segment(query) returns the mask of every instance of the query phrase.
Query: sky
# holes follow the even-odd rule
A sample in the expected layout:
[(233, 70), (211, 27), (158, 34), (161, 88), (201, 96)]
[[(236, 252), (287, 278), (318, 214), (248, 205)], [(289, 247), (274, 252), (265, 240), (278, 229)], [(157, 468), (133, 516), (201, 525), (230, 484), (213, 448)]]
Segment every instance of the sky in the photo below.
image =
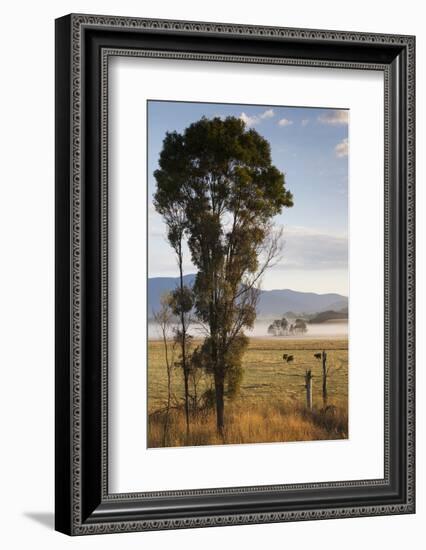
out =
[[(177, 276), (178, 272), (176, 263), (166, 239), (165, 225), (153, 206), (151, 200), (157, 186), (153, 174), (157, 167), (163, 140), (167, 131), (183, 132), (188, 125), (204, 116), (208, 118), (232, 116), (242, 118), (248, 127), (256, 129), (271, 145), (272, 163), (285, 174), (286, 188), (292, 192), (294, 205), (275, 217), (273, 223), (283, 228), (284, 245), (281, 260), (265, 273), (262, 283), (262, 289), (289, 289), (307, 292), (325, 293), (334, 292), (348, 296), (348, 133), (349, 111), (288, 106), (269, 106), (161, 101), (150, 100), (148, 107), (148, 277)], [(185, 273), (196, 273), (187, 249), (185, 259)]]

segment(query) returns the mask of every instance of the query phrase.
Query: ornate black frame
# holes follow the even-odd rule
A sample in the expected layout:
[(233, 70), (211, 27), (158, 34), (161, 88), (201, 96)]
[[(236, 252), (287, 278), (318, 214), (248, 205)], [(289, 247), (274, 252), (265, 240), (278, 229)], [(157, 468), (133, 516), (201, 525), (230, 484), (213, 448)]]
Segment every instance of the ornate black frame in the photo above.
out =
[[(414, 229), (415, 37), (404, 36), (178, 21), (154, 20), (72, 14), (56, 20), (56, 481), (56, 530), (73, 535), (346, 517), (414, 513)], [(108, 58), (112, 55), (121, 55), (302, 65), (383, 71), (385, 80), (385, 417), (385, 474), (383, 479), (322, 483), (147, 493), (109, 494), (107, 482), (107, 181), (107, 82)]]

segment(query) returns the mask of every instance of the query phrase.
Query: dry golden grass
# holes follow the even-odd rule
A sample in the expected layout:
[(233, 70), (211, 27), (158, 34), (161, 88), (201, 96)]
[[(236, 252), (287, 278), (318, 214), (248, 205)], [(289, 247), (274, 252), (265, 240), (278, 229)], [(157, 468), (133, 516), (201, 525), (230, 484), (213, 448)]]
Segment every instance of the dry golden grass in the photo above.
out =
[(223, 439), (216, 433), (216, 421), (214, 409), (191, 419), (190, 437), (186, 438), (185, 417), (182, 410), (172, 410), (170, 414), (169, 425), (166, 435), (165, 445), (163, 445), (165, 418), (165, 413), (150, 414), (148, 425), (148, 447), (166, 447), (254, 443), (303, 441), (341, 439), (347, 437), (347, 415), (346, 410), (339, 408), (309, 412), (300, 408), (275, 405), (262, 405), (255, 407), (244, 407), (230, 404), (226, 412), (226, 425)]
[[(239, 397), (233, 402), (225, 402), (225, 432), (223, 440), (217, 435), (214, 410), (209, 410), (192, 418), (190, 436), (186, 439), (185, 418), (181, 408), (171, 410), (165, 445), (172, 446), (302, 441), (348, 438), (348, 359), (347, 340), (294, 340), (267, 338), (251, 340), (243, 361), (244, 376)], [(164, 407), (167, 396), (167, 386), (163, 347), (159, 341), (149, 341), (148, 394), (148, 447), (163, 447), (165, 418)], [(327, 349), (328, 364), (333, 369), (328, 382), (329, 410), (323, 411), (321, 388), (321, 362), (314, 358), (313, 354)], [(313, 412), (305, 410), (305, 398), (304, 377), (305, 369), (311, 369), (313, 374)], [(173, 393), (179, 400), (184, 393), (181, 372), (176, 370), (173, 376)], [(291, 353), (294, 357), (293, 363), (286, 363), (282, 358), (283, 353)]]

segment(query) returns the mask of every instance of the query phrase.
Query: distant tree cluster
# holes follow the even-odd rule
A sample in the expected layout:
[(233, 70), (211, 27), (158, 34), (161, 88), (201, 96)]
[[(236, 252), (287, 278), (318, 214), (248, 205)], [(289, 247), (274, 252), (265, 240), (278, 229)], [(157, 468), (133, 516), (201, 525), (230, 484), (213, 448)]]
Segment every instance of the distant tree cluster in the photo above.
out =
[(293, 332), (303, 334), (307, 332), (307, 325), (304, 319), (298, 318), (297, 318), (292, 326), (293, 328)]
[(296, 334), (305, 334), (307, 331), (307, 324), (305, 320), (301, 318), (295, 319), (294, 323), (289, 323), (286, 317), (282, 317), (282, 319), (275, 320), (269, 325), (268, 330), (268, 334), (272, 336), (284, 336)]
[(268, 330), (268, 334), (272, 335), (273, 336), (283, 336), (288, 334), (289, 326), (288, 320), (284, 317), (281, 319), (275, 320), (269, 325)]

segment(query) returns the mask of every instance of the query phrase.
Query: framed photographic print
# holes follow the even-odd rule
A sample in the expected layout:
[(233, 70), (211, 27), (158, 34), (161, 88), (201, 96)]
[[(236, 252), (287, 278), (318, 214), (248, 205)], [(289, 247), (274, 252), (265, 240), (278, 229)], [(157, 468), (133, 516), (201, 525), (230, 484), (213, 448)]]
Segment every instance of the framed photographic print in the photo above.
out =
[(70, 535), (414, 513), (414, 155), (415, 147), (414, 36), (388, 35), (70, 14), (56, 21), (56, 529)]

